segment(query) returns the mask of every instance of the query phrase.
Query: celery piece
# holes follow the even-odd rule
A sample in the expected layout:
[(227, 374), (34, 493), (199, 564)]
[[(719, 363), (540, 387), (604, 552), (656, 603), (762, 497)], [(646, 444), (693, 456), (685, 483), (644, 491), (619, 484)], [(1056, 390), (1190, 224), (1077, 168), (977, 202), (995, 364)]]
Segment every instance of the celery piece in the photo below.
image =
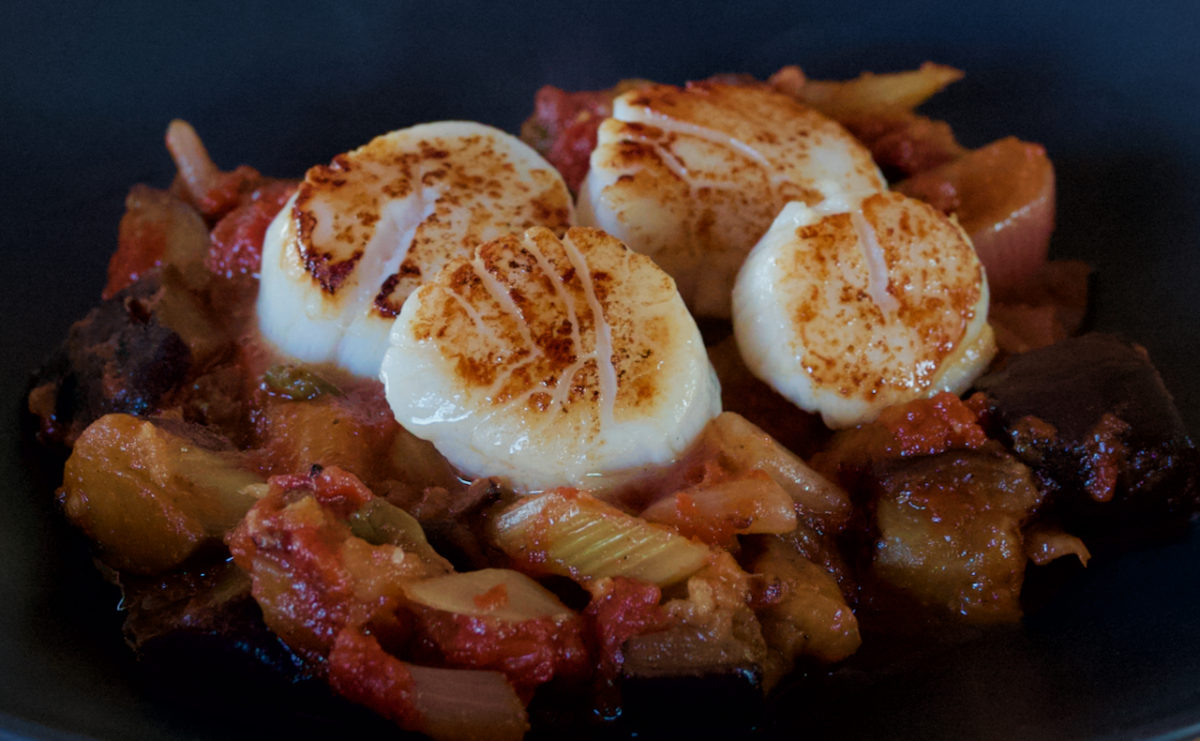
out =
[(404, 585), (404, 592), (411, 601), (436, 610), (471, 616), (489, 616), (507, 622), (518, 622), (545, 617), (570, 616), (573, 612), (560, 602), (556, 596), (528, 576), (510, 569), (489, 568), (470, 572), (450, 574), (412, 582)]
[(624, 513), (586, 494), (561, 489), (526, 498), (502, 513), (496, 521), (495, 536), (497, 543), (509, 556), (546, 571), (582, 580), (615, 576), (632, 577), (664, 586), (683, 580), (704, 566), (710, 554), (709, 548), (666, 528)]
[(269, 368), (263, 375), (263, 380), (268, 390), (285, 398), (296, 401), (310, 401), (324, 394), (339, 396), (343, 395), (339, 388), (309, 368), (290, 364), (277, 364)]

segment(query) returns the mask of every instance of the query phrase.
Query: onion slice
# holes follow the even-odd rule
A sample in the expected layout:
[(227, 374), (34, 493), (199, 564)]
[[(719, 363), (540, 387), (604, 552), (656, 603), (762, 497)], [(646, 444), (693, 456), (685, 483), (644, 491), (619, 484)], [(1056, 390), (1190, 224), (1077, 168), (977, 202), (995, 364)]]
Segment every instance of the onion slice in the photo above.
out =
[(1036, 274), (1045, 262), (1055, 217), (1055, 180), (1053, 167), (1042, 146), (1007, 137), (966, 154), (951, 162), (922, 172), (896, 185), (896, 190), (926, 201), (948, 213), (953, 213), (967, 232), (986, 271), (993, 297), (1002, 298)]

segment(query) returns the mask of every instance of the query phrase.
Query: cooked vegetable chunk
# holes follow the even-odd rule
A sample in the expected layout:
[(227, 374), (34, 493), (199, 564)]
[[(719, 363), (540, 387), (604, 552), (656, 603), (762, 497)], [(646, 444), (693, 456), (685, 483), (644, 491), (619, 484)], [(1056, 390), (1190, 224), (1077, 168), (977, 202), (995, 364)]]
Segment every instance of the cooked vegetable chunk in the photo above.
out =
[(566, 607), (550, 592), (528, 576), (512, 570), (491, 568), (436, 577), (410, 583), (404, 587), (415, 619), (418, 654), (427, 653), (446, 666), (501, 671), (523, 695), (555, 677), (587, 678), (592, 672), (591, 655), (586, 645), (584, 619)]
[(771, 83), (777, 89), (790, 94), (838, 121), (852, 120), (867, 116), (879, 117), (909, 112), (950, 84), (962, 78), (963, 73), (951, 67), (927, 62), (915, 70), (879, 74), (866, 72), (851, 80), (833, 81), (806, 79), (798, 67), (793, 66), (785, 67), (772, 76)]
[(546, 617), (562, 617), (574, 614), (557, 597), (528, 576), (513, 570), (489, 568), (463, 573), (458, 573), (417, 581), (406, 585), (405, 593), (409, 600), (434, 610), (478, 617), (492, 617), (509, 623)]
[(1162, 520), (1184, 521), (1196, 511), (1200, 490), (1197, 486), (1198, 455), (1172, 399), (1143, 349), (1114, 335), (1092, 333), (1013, 357), (1005, 367), (978, 380), (977, 385), (986, 395), (988, 408), (1015, 455), (1035, 469), (1054, 490), (1053, 502), (1078, 525), (1124, 530)]
[(519, 741), (528, 729), (527, 714), (518, 695), (500, 672), (425, 667), (402, 661), (384, 651), (375, 637), (352, 629), (344, 629), (338, 633), (329, 658), (330, 683), (336, 691), (351, 700), (366, 706), (395, 722), (403, 728), (423, 733), (442, 741)]
[(180, 336), (161, 321), (154, 310), (162, 296), (161, 284), (153, 279), (139, 282), (99, 305), (71, 327), (67, 339), (39, 372), (30, 396), (30, 410), (40, 418), (42, 439), (70, 445), (89, 424), (105, 414), (119, 412), (140, 415), (154, 412), (166, 394), (182, 381), (192, 365), (191, 351)]
[(661, 606), (667, 621), (657, 630), (640, 632), (623, 643), (622, 687), (624, 695), (629, 695), (634, 711), (661, 703), (674, 710), (668, 714), (674, 726), (685, 708), (692, 708), (696, 702), (719, 702), (728, 723), (746, 723), (761, 703), (767, 648), (756, 616), (747, 605), (750, 594), (750, 579), (729, 554), (721, 552), (686, 582), (686, 596), (668, 600)]
[(310, 400), (295, 400), (282, 396), (270, 399), (263, 405), (257, 426), (263, 450), (261, 458), (268, 473), (281, 475), (305, 472), (313, 465), (334, 466), (344, 469), (371, 484), (397, 475), (389, 454), (400, 430), (384, 404), (379, 389), (356, 389), (348, 394), (320, 393)]
[(874, 544), (871, 568), (874, 576), (924, 606), (977, 623), (1011, 621), (1022, 615), (1019, 600), (1026, 562), (1021, 526), (1043, 498), (1027, 468), (1008, 455), (974, 451), (957, 451), (948, 453), (899, 461), (877, 473), (876, 524), (879, 535)]
[(734, 475), (746, 474), (754, 470), (761, 470), (790, 495), (800, 517), (824, 530), (836, 531), (842, 528), (851, 515), (852, 505), (846, 492), (759, 428), (739, 415), (726, 412), (715, 418), (704, 430), (697, 445), (698, 455), (715, 459), (720, 467)]
[(758, 616), (767, 645), (777, 654), (782, 664), (775, 672), (780, 675), (788, 671), (799, 656), (809, 656), (823, 663), (831, 663), (843, 660), (855, 652), (861, 643), (857, 621), (834, 578), (820, 566), (803, 556), (794, 538), (787, 536), (761, 538), (762, 551), (753, 559), (750, 567), (753, 572), (764, 576), (771, 581), (771, 589), (781, 593), (776, 601), (758, 612)]
[(322, 672), (337, 692), (388, 717), (406, 729), (427, 733), (439, 739), (518, 739), (528, 728), (522, 701), (502, 672), (427, 668), (403, 661), (388, 652), (403, 647), (411, 634), (410, 616), (403, 611), (407, 583), (448, 572), (450, 565), (418, 541), (405, 516), (370, 510), (392, 506), (374, 497), (358, 479), (340, 469), (326, 469), (304, 476), (273, 477), (269, 494), (257, 504), (228, 539), (236, 562), (251, 574), (253, 595), (263, 610), (264, 622), (294, 650)]
[(67, 462), (59, 498), (69, 518), (86, 533), (98, 547), (101, 559), (115, 567), (145, 574), (173, 568), (206, 543), (218, 543), (256, 501), (263, 479), (250, 470), (246, 456), (222, 445), (222, 441), (204, 429), (183, 424), (141, 419), (121, 413), (104, 416), (84, 430)]
[(662, 586), (681, 581), (702, 567), (710, 557), (710, 549), (669, 529), (626, 514), (582, 492), (562, 489), (526, 498), (500, 515), (495, 524), (495, 541), (509, 556), (532, 569), (584, 580), (615, 576), (632, 577)]
[(396, 538), (402, 543), (384, 542), (376, 544), (353, 533), (352, 518), (368, 506), (383, 506), (359, 480), (341, 469), (329, 468), (304, 476), (280, 476), (271, 478), (269, 493), (251, 510), (227, 539), (236, 563), (252, 575), (252, 593), (262, 609), (265, 623), (301, 656), (319, 663), (327, 657), (340, 630), (370, 626), (376, 636), (399, 641), (407, 631), (396, 611), (403, 600), (403, 582), (450, 571), (450, 565), (429, 549), (402, 545), (411, 535)]
[(954, 214), (967, 233), (986, 270), (990, 287), (999, 296), (1007, 295), (1028, 282), (1045, 263), (1055, 215), (1055, 179), (1053, 167), (1042, 146), (1007, 137), (965, 154), (952, 161), (916, 174), (895, 187), (901, 192), (926, 201), (949, 214)]
[(762, 470), (756, 470), (739, 478), (686, 488), (658, 501), (641, 513), (641, 518), (669, 525), (683, 534), (714, 545), (731, 546), (736, 534), (765, 533), (786, 533), (796, 528), (796, 517), (792, 498)]

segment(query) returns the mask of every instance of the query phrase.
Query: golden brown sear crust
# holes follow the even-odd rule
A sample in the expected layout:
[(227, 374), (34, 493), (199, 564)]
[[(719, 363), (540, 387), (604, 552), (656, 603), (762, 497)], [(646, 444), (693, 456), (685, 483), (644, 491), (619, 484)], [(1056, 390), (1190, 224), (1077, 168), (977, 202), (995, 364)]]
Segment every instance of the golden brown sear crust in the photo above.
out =
[(403, 131), (381, 136), (354, 151), (335, 157), (330, 164), (310, 167), (290, 209), (296, 237), (294, 244), (305, 270), (329, 297), (338, 296), (375, 237), (393, 203), (414, 198), (424, 208), (408, 249), (397, 268), (381, 276), (369, 310), (383, 318), (396, 316), (406, 297), (451, 256), (461, 254), (493, 235), (490, 230), (498, 225), (505, 231), (520, 231), (538, 224), (559, 230), (567, 227), (571, 211), (569, 196), (552, 170), (532, 171), (530, 183), (515, 175), (511, 155), (498, 149), (495, 138), (476, 134), (453, 139), (432, 134), (409, 135)]
[(636, 416), (658, 403), (667, 377), (662, 371), (659, 349), (667, 346), (676, 329), (668, 316), (646, 311), (646, 299), (653, 303), (673, 295), (672, 281), (648, 260), (597, 229), (573, 228), (560, 241), (549, 229), (539, 228), (482, 245), (473, 260), (457, 259), (430, 288), (411, 329), (417, 342), (434, 341), (463, 387), (483, 392), (491, 406), (503, 406), (524, 396), (528, 413), (566, 412), (580, 404), (591, 408), (590, 416), (600, 423), (600, 406), (611, 404), (613, 417)]

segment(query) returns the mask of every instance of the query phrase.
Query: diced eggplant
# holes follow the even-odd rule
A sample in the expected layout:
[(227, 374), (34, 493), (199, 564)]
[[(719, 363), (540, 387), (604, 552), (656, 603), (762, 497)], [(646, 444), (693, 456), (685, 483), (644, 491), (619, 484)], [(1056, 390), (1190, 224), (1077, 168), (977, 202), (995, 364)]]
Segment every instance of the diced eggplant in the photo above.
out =
[(978, 379), (976, 386), (984, 392), (993, 422), (1016, 456), (1037, 471), (1068, 529), (1086, 534), (1126, 531), (1170, 521), (1184, 522), (1196, 511), (1200, 492), (1197, 485), (1200, 457), (1161, 378), (1142, 348), (1113, 335), (1092, 333), (1012, 357), (1004, 368)]
[[(231, 562), (221, 561), (207, 566), (147, 577), (130, 574), (117, 575), (126, 616), (123, 628), (127, 642), (152, 669), (162, 668), (177, 686), (190, 690), (218, 677), (222, 683), (249, 690), (257, 685), (273, 681), (280, 685), (305, 679), (307, 674), (302, 663), (263, 623), (261, 613), (250, 592), (251, 583), (247, 574)], [(179, 666), (189, 666), (188, 672), (179, 673)]]
[(877, 533), (870, 568), (872, 576), (937, 616), (955, 616), (972, 623), (1010, 622), (1021, 617), (1020, 595), (1026, 560), (1021, 527), (1036, 509), (1043, 498), (1028, 468), (1002, 451), (962, 451), (909, 459), (898, 459), (876, 475), (874, 508)]
[(158, 278), (148, 278), (133, 284), (110, 299), (103, 302), (72, 326), (66, 340), (35, 376), (30, 397), (30, 410), (41, 419), (40, 435), (44, 440), (70, 445), (91, 422), (106, 414), (119, 412), (140, 415), (154, 411), (164, 396), (183, 381), (192, 364), (191, 351), (183, 339), (160, 319), (155, 309), (163, 293)]
[[(730, 730), (743, 730), (753, 723), (762, 706), (769, 653), (758, 618), (747, 603), (751, 596), (751, 577), (726, 553), (687, 581), (686, 595), (665, 601), (660, 607), (666, 620), (655, 628), (630, 634), (620, 645), (621, 694), (632, 721), (653, 724), (681, 725), (708, 732), (713, 725)], [(712, 713), (696, 712), (701, 707), (720, 707), (719, 719)]]
[(753, 648), (733, 632), (707, 630), (703, 627), (682, 624), (657, 632), (633, 637), (624, 643), (621, 685), (624, 710), (631, 722), (648, 726), (667, 726), (704, 731), (745, 729), (753, 725), (762, 710), (764, 700), (762, 667)]
[(759, 537), (754, 544), (757, 552), (750, 560), (750, 570), (768, 580), (769, 588), (778, 592), (778, 597), (757, 612), (766, 644), (779, 655), (778, 673), (788, 672), (798, 657), (809, 656), (822, 663), (832, 663), (843, 660), (855, 652), (861, 644), (858, 622), (833, 575), (804, 554), (806, 544), (800, 538), (786, 535)]

